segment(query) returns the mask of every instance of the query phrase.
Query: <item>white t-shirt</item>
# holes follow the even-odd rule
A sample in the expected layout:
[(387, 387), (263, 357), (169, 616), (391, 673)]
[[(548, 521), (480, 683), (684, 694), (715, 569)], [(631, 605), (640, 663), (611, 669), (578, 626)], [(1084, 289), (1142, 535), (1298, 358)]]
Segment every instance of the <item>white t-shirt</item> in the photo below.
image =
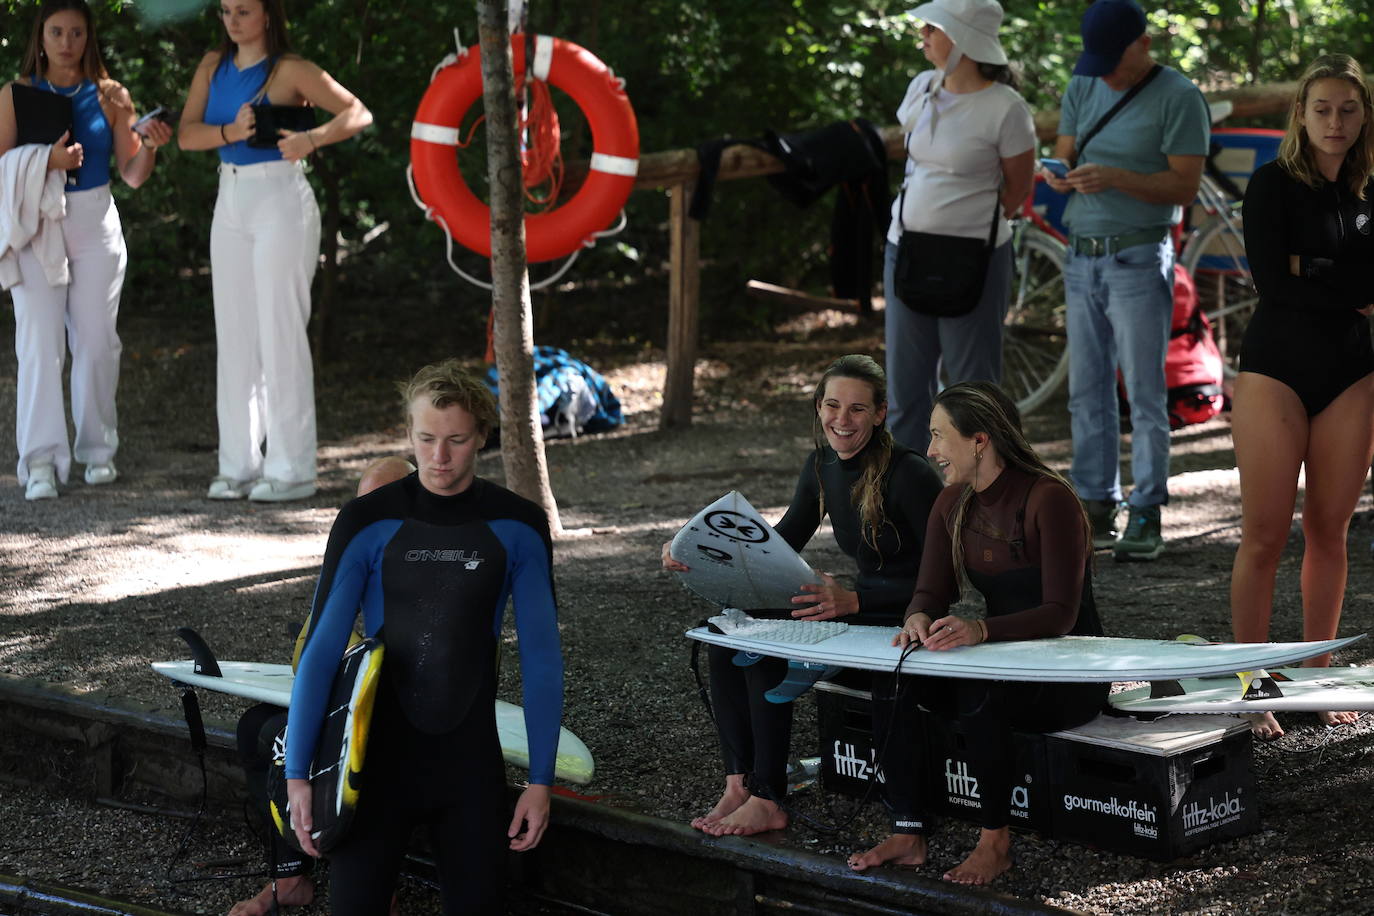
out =
[[(899, 222), (897, 210), (903, 199), (901, 193), (894, 200), (887, 240), (895, 244), (904, 230), (986, 239), (1001, 176), (1001, 160), (1027, 152), (1035, 146), (1036, 137), (1030, 108), (1016, 91), (1003, 83), (995, 83), (977, 92), (956, 94), (939, 87), (927, 105), (925, 98), (932, 81), (943, 76), (940, 70), (927, 70), (914, 77), (896, 114), (908, 136), (904, 208)], [(1005, 219), (1000, 219), (996, 243), (1000, 245), (1008, 239), (1011, 231)]]

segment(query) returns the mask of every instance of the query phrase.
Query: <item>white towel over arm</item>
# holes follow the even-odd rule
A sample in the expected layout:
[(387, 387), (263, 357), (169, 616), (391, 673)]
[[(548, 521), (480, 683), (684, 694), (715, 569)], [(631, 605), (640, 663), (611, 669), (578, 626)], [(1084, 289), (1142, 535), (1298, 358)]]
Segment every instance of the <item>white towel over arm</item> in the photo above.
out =
[(64, 286), (70, 282), (69, 268), (60, 222), (66, 216), (65, 171), (47, 168), (50, 147), (39, 144), (27, 144), (12, 149), (0, 157), (0, 288), (8, 289), (21, 281), (17, 252), (29, 245), (42, 266), (49, 286)]

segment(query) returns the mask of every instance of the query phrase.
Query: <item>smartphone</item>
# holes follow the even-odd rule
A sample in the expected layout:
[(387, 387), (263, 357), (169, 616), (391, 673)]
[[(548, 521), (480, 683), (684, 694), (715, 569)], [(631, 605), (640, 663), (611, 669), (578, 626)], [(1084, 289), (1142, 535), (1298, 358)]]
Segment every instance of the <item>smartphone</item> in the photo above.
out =
[(1068, 165), (1061, 160), (1056, 158), (1040, 158), (1039, 165), (1057, 178), (1064, 179), (1069, 171)]
[(179, 117), (179, 111), (166, 109), (161, 106), (158, 106), (138, 119), (132, 127), (133, 131), (143, 135), (144, 128), (155, 119), (163, 122), (171, 126), (175, 125)]

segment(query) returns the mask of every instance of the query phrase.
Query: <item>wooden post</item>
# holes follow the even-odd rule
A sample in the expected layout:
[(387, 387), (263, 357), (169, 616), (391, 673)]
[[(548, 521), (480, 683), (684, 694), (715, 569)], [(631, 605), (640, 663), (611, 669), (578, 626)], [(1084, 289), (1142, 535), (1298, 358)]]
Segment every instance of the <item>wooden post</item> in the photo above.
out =
[(670, 265), (669, 318), (667, 337), (666, 372), (660, 429), (681, 428), (691, 425), (695, 365), (698, 342), (699, 281), (699, 224), (688, 216), (688, 204), (696, 182), (689, 180), (670, 187)]

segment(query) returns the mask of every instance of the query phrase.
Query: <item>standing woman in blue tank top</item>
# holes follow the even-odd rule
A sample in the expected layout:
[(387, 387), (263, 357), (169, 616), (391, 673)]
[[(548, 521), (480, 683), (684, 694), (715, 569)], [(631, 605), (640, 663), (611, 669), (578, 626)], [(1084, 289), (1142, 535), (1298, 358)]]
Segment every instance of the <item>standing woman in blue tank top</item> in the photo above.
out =
[[(6, 186), (26, 189), (0, 201), (5, 242), (0, 243), (0, 283), (11, 290), (15, 311), (17, 371), (16, 425), (17, 475), (28, 500), (56, 498), (59, 481), (67, 482), (73, 455), (84, 465), (87, 484), (109, 484), (117, 478), (114, 457), (119, 443), (115, 404), (121, 345), (115, 328), (127, 258), (120, 219), (109, 189), (111, 154), (125, 183), (136, 189), (151, 175), (156, 149), (171, 138), (170, 128), (156, 119), (134, 132), (137, 117), (129, 92), (108, 74), (98, 46), (91, 11), (85, 0), (48, 0), (39, 7), (16, 83), (72, 99), (73, 128), (50, 147), (38, 144), (16, 146), (18, 135), (13, 83), (0, 88), (0, 169)], [(71, 410), (76, 433), (74, 448), (69, 441), (64, 407), (62, 370), (67, 346), (71, 352)], [(14, 232), (22, 211), (50, 213), (55, 202), (64, 203), (65, 214), (31, 221), (21, 237)]]
[[(372, 123), (367, 107), (320, 68), (290, 51), (282, 0), (223, 0), (220, 7), (225, 36), (220, 47), (206, 54), (196, 70), (184, 107), (177, 141), (183, 150), (217, 150), (220, 180), (211, 231), (212, 278), (217, 344), (218, 469), (206, 492), (209, 499), (248, 499), (273, 502), (305, 498), (315, 493), (316, 432), (312, 364), (306, 329), (311, 310), (310, 287), (319, 256), (320, 218), (313, 192), (303, 172), (303, 161), (327, 145), (346, 140)], [(316, 127), (296, 132), (281, 128), (275, 146), (259, 148), (248, 145), (256, 130), (255, 104), (276, 108), (312, 106), (334, 115)]]

